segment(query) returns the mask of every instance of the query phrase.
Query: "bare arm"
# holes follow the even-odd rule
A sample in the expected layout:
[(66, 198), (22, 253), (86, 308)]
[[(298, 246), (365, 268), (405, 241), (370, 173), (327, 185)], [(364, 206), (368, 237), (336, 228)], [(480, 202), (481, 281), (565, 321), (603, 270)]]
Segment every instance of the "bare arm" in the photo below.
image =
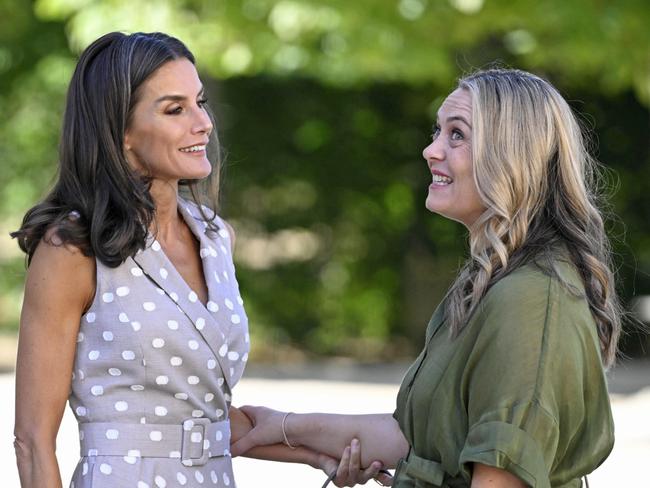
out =
[(92, 300), (95, 287), (95, 265), (93, 260), (84, 256), (77, 249), (40, 242), (27, 273), (23, 306), (21, 315), (16, 374), (16, 396), (14, 444), (22, 488), (59, 488), (62, 484), (55, 454), (56, 437), (69, 393), (79, 323), (82, 313)]
[[(306, 447), (315, 451), (337, 458), (351, 443), (352, 439), (358, 439), (363, 447), (361, 458), (361, 466), (368, 466), (375, 460), (380, 461), (384, 467), (395, 467), (398, 461), (408, 453), (408, 444), (391, 414), (347, 415), (313, 413), (311, 414), (291, 414), (286, 418), (285, 429), (289, 442), (293, 445)], [(272, 410), (262, 407), (246, 407), (242, 409), (251, 418), (255, 426), (253, 430), (233, 445), (233, 454), (240, 454), (255, 446), (274, 444), (283, 442), (282, 423), (285, 413)]]
[(475, 463), (473, 467), (473, 473), (472, 477), (471, 488), (525, 488), (526, 486), (520, 478), (505, 470), (478, 463)]
[[(356, 439), (342, 451), (340, 463), (337, 458), (301, 446), (293, 449), (283, 443), (254, 447), (243, 454), (244, 456), (259, 459), (275, 461), (306, 464), (316, 469), (321, 469), (328, 477), (336, 471), (337, 475), (333, 480), (336, 486), (354, 486), (358, 484), (364, 484), (370, 479), (375, 477), (387, 485), (391, 483), (391, 477), (378, 472), (383, 466), (380, 462), (375, 461), (364, 468), (361, 464), (361, 445)], [(231, 444), (235, 443), (253, 429), (252, 421), (239, 408), (231, 407), (229, 411), (229, 415), (231, 426)]]
[(289, 441), (331, 455), (337, 455), (350, 444), (352, 439), (359, 439), (363, 447), (361, 466), (367, 466), (374, 460), (380, 460), (386, 467), (394, 468), (399, 460), (408, 453), (408, 444), (401, 431), (396, 421), (391, 414), (346, 415), (334, 414), (313, 413), (311, 414), (292, 414), (287, 417), (285, 424), (285, 430)]
[[(284, 462), (307, 464), (315, 468), (322, 468), (333, 465), (334, 470), (338, 464), (335, 460), (327, 456), (324, 456), (305, 448), (292, 449), (282, 443), (278, 444), (255, 447), (245, 453), (246, 457)], [(231, 427), (231, 444), (233, 444), (243, 437), (254, 428), (249, 418), (238, 408), (231, 407), (229, 411), (229, 415)]]

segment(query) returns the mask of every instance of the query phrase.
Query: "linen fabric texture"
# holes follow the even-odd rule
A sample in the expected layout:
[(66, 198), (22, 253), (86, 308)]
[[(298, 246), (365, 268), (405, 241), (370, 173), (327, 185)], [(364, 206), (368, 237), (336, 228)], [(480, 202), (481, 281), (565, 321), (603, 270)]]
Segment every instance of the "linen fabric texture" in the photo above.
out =
[(177, 271), (153, 236), (149, 236), (146, 248), (113, 269), (97, 261), (97, 281), (95, 298), (89, 310), (82, 316), (77, 344), (69, 403), (80, 425), (81, 457), (71, 481), (70, 488), (158, 488), (201, 485), (235, 487), (229, 450), (230, 432), (228, 414), (233, 388), (241, 377), (248, 357), (249, 345), (248, 324), (235, 275), (229, 233), (220, 217), (213, 218), (219, 231), (210, 230), (194, 204), (178, 198), (179, 212), (200, 244), (200, 255), (209, 297), (205, 306)]
[(580, 478), (592, 471), (604, 461), (613, 447), (614, 427), (596, 328), (586, 300), (574, 292), (584, 293), (584, 287), (573, 265), (560, 258), (554, 262), (560, 278), (550, 276), (534, 264), (525, 265), (500, 280), (489, 290), (476, 311), (456, 338), (451, 338), (444, 319), (444, 303), (439, 305), (427, 328), (426, 345), (403, 379), (394, 415), (411, 447), (409, 454), (398, 466), (393, 487), (398, 488), (470, 487), (472, 463), (479, 463), (504, 469), (516, 475), (533, 488), (573, 488), (581, 486)]

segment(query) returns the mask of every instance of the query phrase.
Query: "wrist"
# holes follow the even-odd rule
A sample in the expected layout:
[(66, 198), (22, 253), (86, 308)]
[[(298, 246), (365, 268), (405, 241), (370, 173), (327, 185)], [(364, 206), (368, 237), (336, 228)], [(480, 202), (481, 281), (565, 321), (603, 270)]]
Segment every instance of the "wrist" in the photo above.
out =
[(281, 424), (282, 435), (283, 439), (283, 443), (291, 449), (296, 449), (299, 445), (296, 441), (290, 440), (290, 435), (289, 422), (291, 417), (295, 418), (297, 414), (290, 412), (286, 412), (283, 416)]
[(315, 469), (321, 469), (324, 463), (323, 460), (323, 454), (315, 452), (310, 450), (304, 449), (305, 455), (305, 463)]

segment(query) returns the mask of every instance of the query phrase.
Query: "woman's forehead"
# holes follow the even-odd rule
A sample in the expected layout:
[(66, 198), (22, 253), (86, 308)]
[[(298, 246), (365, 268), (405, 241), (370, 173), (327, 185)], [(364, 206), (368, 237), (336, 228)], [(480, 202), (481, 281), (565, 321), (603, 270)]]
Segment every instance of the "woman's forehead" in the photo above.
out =
[(144, 97), (157, 99), (162, 96), (173, 95), (191, 97), (195, 97), (202, 89), (202, 85), (195, 67), (189, 60), (183, 58), (169, 61), (155, 71), (143, 84), (143, 93)]
[(461, 116), (471, 121), (472, 101), (471, 96), (468, 90), (460, 88), (455, 90), (446, 98), (438, 111), (438, 118), (440, 121), (444, 121), (448, 118), (452, 117)]

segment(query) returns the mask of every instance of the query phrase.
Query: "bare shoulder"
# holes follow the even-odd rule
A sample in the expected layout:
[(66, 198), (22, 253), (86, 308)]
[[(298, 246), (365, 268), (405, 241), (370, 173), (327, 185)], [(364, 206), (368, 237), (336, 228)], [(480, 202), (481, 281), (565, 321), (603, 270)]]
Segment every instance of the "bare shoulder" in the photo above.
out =
[(96, 270), (95, 258), (87, 256), (76, 246), (63, 243), (55, 229), (50, 229), (36, 248), (27, 272), (27, 278), (25, 288), (25, 299), (27, 303), (32, 295), (38, 296), (40, 300), (54, 299), (59, 303), (68, 306), (81, 304), (84, 311), (92, 301), (95, 292)]
[(80, 272), (94, 270), (95, 266), (95, 262), (94, 258), (87, 256), (75, 245), (64, 243), (55, 229), (49, 229), (35, 250), (31, 265), (46, 266), (80, 268)]

